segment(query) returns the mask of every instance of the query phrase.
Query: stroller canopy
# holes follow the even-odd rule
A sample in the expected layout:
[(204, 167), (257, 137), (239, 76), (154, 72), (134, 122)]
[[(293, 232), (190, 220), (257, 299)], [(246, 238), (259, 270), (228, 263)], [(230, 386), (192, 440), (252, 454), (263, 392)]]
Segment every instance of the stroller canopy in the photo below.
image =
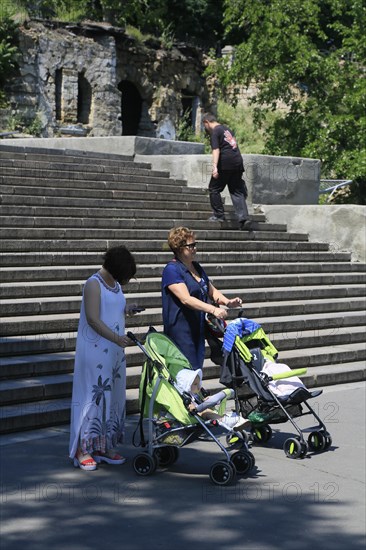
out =
[(151, 398), (153, 398), (153, 416), (159, 416), (163, 409), (168, 412), (178, 421), (185, 425), (198, 423), (195, 417), (189, 414), (183, 403), (182, 397), (174, 384), (179, 371), (183, 369), (188, 369), (194, 372), (188, 360), (171, 340), (166, 335), (152, 331), (146, 338), (145, 347), (148, 354), (148, 360), (145, 362), (141, 379), (139, 396), (141, 406), (142, 396), (146, 391), (146, 399), (144, 405), (144, 416), (148, 417), (148, 411)]

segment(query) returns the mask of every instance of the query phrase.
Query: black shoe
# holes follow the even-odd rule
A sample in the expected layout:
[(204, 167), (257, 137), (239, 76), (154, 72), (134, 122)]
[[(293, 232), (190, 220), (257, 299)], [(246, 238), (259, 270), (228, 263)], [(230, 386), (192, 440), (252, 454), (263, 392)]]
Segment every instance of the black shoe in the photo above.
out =
[(218, 217), (214, 215), (209, 218), (208, 219), (207, 221), (215, 222), (213, 221), (226, 222), (225, 217)]
[(240, 230), (254, 231), (252, 230), (254, 230), (253, 224), (251, 220), (245, 220), (241, 222), (240, 223)]

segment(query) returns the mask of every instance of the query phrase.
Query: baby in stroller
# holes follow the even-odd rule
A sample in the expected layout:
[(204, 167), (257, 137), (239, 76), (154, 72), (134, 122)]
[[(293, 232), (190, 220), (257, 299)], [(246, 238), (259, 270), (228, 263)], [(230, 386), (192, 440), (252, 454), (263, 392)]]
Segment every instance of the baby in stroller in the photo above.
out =
[(184, 368), (176, 374), (176, 388), (191, 402), (187, 402), (187, 407), (190, 412), (195, 412), (201, 416), (204, 420), (217, 420), (218, 424), (228, 430), (240, 431), (250, 427), (251, 422), (235, 412), (229, 414), (219, 415), (213, 408), (225, 399), (234, 398), (235, 394), (232, 388), (229, 395), (223, 391), (218, 392), (211, 396), (201, 397), (205, 393), (202, 387), (202, 369), (193, 370)]

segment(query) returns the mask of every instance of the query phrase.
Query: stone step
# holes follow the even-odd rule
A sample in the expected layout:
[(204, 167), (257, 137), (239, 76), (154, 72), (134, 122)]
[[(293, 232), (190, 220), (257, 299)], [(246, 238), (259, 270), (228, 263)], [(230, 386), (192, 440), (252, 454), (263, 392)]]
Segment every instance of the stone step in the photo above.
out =
[[(35, 373), (32, 368), (35, 364), (33, 359), (29, 364), (29, 370), (27, 374), (27, 378), (15, 379), (2, 380), (0, 388), (0, 400), (3, 405), (17, 402), (22, 403), (44, 399), (66, 397), (72, 394), (72, 371), (61, 373), (56, 370), (54, 374), (47, 374)], [(289, 342), (296, 342), (293, 346), (286, 347), (280, 351), (280, 360), (292, 365), (299, 362), (304, 366), (312, 368), (318, 366), (317, 359), (309, 361), (297, 353), (300, 345), (303, 351), (307, 346), (311, 346), (316, 357), (319, 356), (324, 365), (329, 364), (326, 351), (322, 348), (321, 335), (317, 334), (315, 338), (310, 334), (295, 336), (289, 339), (285, 339), (279, 335), (274, 334), (271, 340), (277, 348), (282, 344), (288, 345)], [(351, 334), (344, 329), (338, 329), (336, 341), (332, 341), (330, 354), (333, 360), (338, 348), (341, 352), (341, 356), (345, 358), (345, 346), (356, 345), (351, 353), (356, 353), (357, 357), (363, 357), (362, 350), (358, 345), (362, 339), (362, 327), (357, 327)], [(141, 367), (144, 361), (144, 355), (139, 353), (139, 363), (135, 365), (127, 365), (126, 375), (127, 379), (127, 388), (139, 388)], [(205, 379), (219, 377), (221, 369), (207, 358), (204, 373)], [(333, 365), (328, 368), (332, 369)]]
[[(126, 188), (126, 184), (132, 185), (136, 184), (148, 186), (153, 185), (159, 185), (164, 191), (174, 190), (175, 187), (179, 188), (178, 193), (188, 188), (186, 181), (171, 178), (168, 172), (150, 170), (133, 166), (127, 169), (123, 167), (116, 171), (92, 170), (90, 172), (82, 171), (71, 171), (65, 165), (57, 170), (33, 169), (3, 168), (0, 166), (1, 171), (0, 180), (1, 185), (4, 186), (4, 193), (11, 193), (11, 188), (19, 188), (19, 192), (23, 194), (27, 194), (26, 187), (35, 188), (34, 193), (39, 185), (45, 189), (47, 194), (49, 193), (53, 182), (53, 186), (61, 191), (67, 189), (77, 189), (86, 192), (91, 181), (91, 188), (99, 188), (101, 192), (105, 190), (118, 188), (122, 189)], [(197, 194), (203, 191), (203, 188), (197, 187)]]
[[(168, 216), (166, 210), (154, 210), (154, 218), (150, 217), (147, 209), (125, 210), (121, 213), (121, 209), (107, 208), (62, 208), (62, 215), (52, 207), (12, 206), (2, 206), (3, 220), (3, 225), (14, 226), (25, 224), (33, 226), (46, 226), (49, 219), (51, 228), (54, 224), (53, 219), (60, 220), (56, 225), (60, 224), (66, 227), (111, 227), (126, 228), (131, 227), (142, 228), (147, 227), (155, 230), (158, 223), (159, 228), (165, 227), (168, 231), (172, 226), (181, 225), (188, 225), (193, 229), (208, 229), (207, 219), (202, 219), (206, 214), (197, 210), (190, 212), (170, 211)], [(284, 231), (286, 227), (284, 224), (276, 224), (265, 222), (264, 215), (251, 214), (250, 218), (260, 224), (257, 230), (267, 230)], [(222, 224), (215, 222), (209, 222), (213, 230), (233, 230), (232, 221), (234, 221), (236, 231), (237, 225), (231, 205), (227, 209), (227, 221)]]
[[(20, 203), (15, 205), (7, 204), (2, 205), (2, 212), (4, 216), (41, 217), (53, 217), (55, 214), (59, 216), (61, 211), (64, 217), (65, 216), (76, 219), (92, 217), (98, 218), (102, 217), (108, 219), (112, 218), (119, 219), (133, 218), (133, 220), (148, 219), (152, 219), (151, 212), (143, 206), (135, 205), (135, 208), (122, 208), (117, 205), (115, 201), (110, 201), (110, 205), (100, 204), (98, 208), (97, 203), (93, 201), (92, 206), (86, 205), (84, 201), (81, 207), (71, 206), (65, 202), (60, 210), (58, 205), (55, 212), (55, 205), (42, 206), (36, 205), (24, 205)], [(156, 224), (163, 220), (193, 220), (202, 221), (202, 217), (207, 217), (211, 210), (206, 209), (190, 211), (174, 210), (169, 210), (169, 216), (166, 211), (158, 205), (153, 211), (153, 219)], [(212, 229), (219, 228), (221, 224), (213, 222)], [(205, 221), (207, 228), (207, 219)]]
[[(319, 263), (311, 262), (305, 263), (299, 262), (297, 263), (274, 263), (270, 264), (254, 263), (229, 263), (220, 265), (205, 263), (205, 270), (209, 277), (221, 275), (228, 273), (244, 276), (248, 275), (257, 276), (268, 275), (299, 274), (299, 276), (310, 274), (317, 276), (330, 273), (335, 275), (340, 274), (359, 273), (363, 275), (366, 271), (366, 265), (361, 263), (337, 262)], [(99, 264), (80, 267), (78, 266), (60, 265), (56, 269), (50, 266), (24, 267), (8, 267), (0, 268), (0, 278), (5, 289), (8, 283), (16, 284), (26, 282), (29, 287), (36, 282), (47, 282), (47, 286), (50, 281), (62, 281), (67, 284), (83, 282), (100, 268)], [(138, 278), (161, 276), (165, 264), (138, 264)]]
[(82, 162), (77, 158), (58, 158), (53, 161), (47, 160), (30, 160), (2, 158), (0, 152), (0, 165), (1, 173), (5, 176), (12, 176), (26, 178), (34, 176), (41, 179), (58, 179), (61, 173), (64, 179), (88, 179), (87, 175), (92, 178), (100, 174), (113, 177), (122, 174), (128, 174), (169, 178), (170, 176), (168, 171), (151, 169), (150, 163), (140, 163), (133, 160), (123, 161), (109, 161), (96, 163), (91, 159), (87, 162)]
[[(172, 199), (161, 200), (159, 194), (155, 194), (152, 198), (138, 199), (131, 198), (127, 200), (123, 200), (123, 192), (116, 192), (112, 195), (119, 194), (119, 197), (113, 198), (96, 198), (80, 197), (41, 196), (37, 196), (36, 194), (24, 196), (21, 194), (2, 195), (2, 205), (22, 206), (26, 200), (27, 206), (43, 206), (55, 208), (99, 208), (107, 208), (120, 209), (119, 215), (126, 209), (150, 209), (150, 217), (156, 217), (154, 211), (152, 216), (152, 211), (163, 209), (172, 210), (184, 211), (197, 210), (203, 213), (211, 212), (211, 209), (208, 198), (203, 195), (200, 201), (196, 202), (189, 199), (195, 195), (185, 195), (181, 199), (178, 194), (174, 194)], [(167, 216), (167, 211), (164, 215)]]
[(0, 168), (18, 168), (20, 173), (24, 169), (31, 169), (36, 170), (45, 169), (53, 171), (59, 171), (66, 170), (69, 172), (73, 171), (92, 172), (105, 172), (117, 173), (122, 170), (133, 170), (133, 168), (140, 170), (146, 170), (150, 172), (157, 172), (165, 175), (168, 174), (168, 170), (158, 170), (152, 169), (151, 163), (147, 161), (136, 161), (134, 157), (130, 156), (120, 156), (114, 159), (105, 158), (72, 156), (55, 154), (57, 155), (49, 156), (44, 154), (28, 155), (5, 153), (0, 150)]
[(34, 186), (37, 181), (48, 189), (50, 188), (49, 181), (54, 180), (55, 187), (69, 187), (72, 182), (76, 188), (87, 189), (89, 180), (98, 184), (103, 188), (104, 184), (109, 186), (114, 183), (128, 183), (160, 184), (166, 189), (176, 186), (187, 187), (187, 182), (184, 180), (179, 180), (170, 177), (169, 172), (155, 170), (151, 170), (131, 164), (129, 168), (121, 166), (116, 169), (100, 166), (89, 166), (87, 169), (81, 166), (62, 164), (56, 166), (42, 166), (31, 168), (27, 166), (22, 168), (18, 166), (10, 167), (0, 167), (1, 171), (1, 176), (0, 181), (2, 185), (7, 186), (14, 184), (18, 185), (22, 188), (28, 185)]
[[(103, 153), (97, 152), (72, 149), (61, 149), (43, 148), (27, 146), (21, 146), (7, 145), (0, 143), (0, 159), (7, 159), (31, 161), (60, 162), (73, 164), (75, 162), (87, 165), (92, 163), (96, 165), (101, 164), (118, 164), (122, 162), (134, 162), (133, 156), (120, 154)], [(151, 163), (140, 163), (151, 168)]]
[[(20, 431), (35, 429), (44, 427), (61, 425), (70, 422), (70, 416), (71, 398), (63, 398), (65, 399), (52, 400), (28, 403), (12, 405), (3, 407), (2, 414), (0, 420), (0, 433), (5, 434)], [(132, 413), (131, 408), (128, 412)], [(135, 403), (135, 399), (132, 401)]]
[[(142, 230), (139, 234), (140, 240), (124, 238), (125, 232), (117, 230), (110, 231), (100, 230), (87, 231), (87, 235), (93, 234), (94, 238), (86, 238), (86, 234), (82, 230), (76, 231), (66, 229), (62, 231), (52, 230), (45, 230), (45, 234), (60, 237), (53, 239), (47, 238), (43, 240), (35, 236), (38, 230), (28, 230), (14, 229), (14, 238), (10, 239), (9, 231), (2, 229), (0, 232), (3, 236), (2, 243), (2, 251), (12, 253), (17, 252), (22, 255), (26, 252), (30, 252), (36, 255), (38, 263), (42, 256), (48, 252), (64, 253), (70, 257), (77, 252), (75, 260), (79, 260), (81, 255), (97, 251), (101, 254), (109, 246), (124, 243), (135, 254), (142, 251), (143, 263), (146, 263), (148, 253), (155, 253), (155, 260), (161, 261), (164, 256), (164, 250), (168, 250), (166, 231), (162, 232), (160, 241), (154, 237), (151, 241), (151, 232), (147, 231), (147, 239)], [(288, 234), (261, 231), (255, 234), (244, 231), (229, 232), (233, 239), (230, 243), (231, 257), (235, 257), (238, 252), (245, 253), (254, 252), (256, 257), (262, 259), (262, 252), (270, 252), (270, 256), (277, 251), (282, 251), (282, 261), (288, 261), (287, 257), (292, 253), (314, 252), (314, 256), (310, 256), (310, 259), (320, 261), (321, 252), (328, 252), (328, 243), (320, 243), (291, 241), (283, 237)], [(227, 250), (228, 244), (223, 240), (206, 240), (200, 244), (199, 259), (203, 262), (204, 252), (211, 252), (219, 255)], [(330, 255), (331, 260), (344, 258), (341, 253)], [(165, 254), (167, 261), (173, 257), (170, 251)], [(30, 240), (26, 237), (27, 233), (35, 238)]]
[[(2, 265), (11, 269), (20, 267), (27, 268), (41, 264), (45, 267), (63, 266), (67, 263), (70, 268), (74, 266), (78, 267), (93, 264), (100, 266), (104, 249), (100, 242), (98, 247), (94, 250), (77, 251), (73, 250), (57, 250), (55, 246), (52, 250), (45, 250), (41, 248), (16, 252), (10, 250), (2, 256)], [(276, 250), (277, 244), (272, 242), (267, 251), (263, 250), (240, 251), (240, 260), (248, 265), (262, 263), (264, 272), (269, 269), (272, 262), (277, 263), (297, 265), (304, 262), (309, 263), (323, 263), (325, 268), (331, 263), (336, 262), (350, 262), (351, 256), (350, 252), (308, 251), (300, 251)], [(164, 252), (134, 251), (137, 265), (150, 263), (150, 265), (161, 264), (165, 265), (172, 257), (172, 252)], [(238, 253), (234, 251), (220, 251), (215, 252), (215, 257), (219, 269), (225, 269), (225, 265), (231, 262), (238, 261)], [(212, 252), (199, 251), (199, 261), (204, 265), (212, 261)]]
[[(42, 395), (45, 399), (21, 403), (9, 404), (2, 407), (0, 421), (0, 433), (3, 434), (18, 431), (68, 423), (70, 421), (71, 397), (57, 397), (71, 391), (72, 378), (70, 374), (60, 378), (52, 377), (48, 382), (45, 376), (27, 384), (8, 384), (0, 394), (6, 399), (17, 393), (24, 397), (31, 395)], [(308, 388), (318, 387), (331, 384), (361, 381), (365, 379), (365, 363), (356, 359), (341, 363), (314, 366), (308, 365), (309, 371), (301, 378)], [(126, 404), (127, 414), (137, 413), (139, 409), (138, 402), (138, 388), (131, 388), (126, 391)], [(223, 388), (218, 382), (217, 373), (214, 380), (205, 379), (204, 387), (213, 393)], [(208, 369), (207, 360), (204, 369), (205, 376)], [(142, 368), (135, 374), (138, 378)]]
[[(302, 350), (308, 347), (339, 346), (362, 342), (364, 335), (363, 326), (346, 325), (353, 319), (349, 318), (340, 326), (321, 329), (305, 330), (267, 333), (276, 348), (281, 350), (280, 354)], [(72, 372), (76, 337), (76, 332), (73, 339), (73, 346), (70, 346), (70, 352), (62, 351), (37, 355), (14, 356), (2, 359), (0, 369), (0, 379), (4, 380), (8, 379), (21, 378), (25, 376), (31, 377), (45, 375)], [(144, 360), (144, 354), (135, 346), (127, 348), (127, 368), (141, 365)], [(209, 358), (209, 350), (207, 346), (206, 355)], [(277, 326), (272, 328), (278, 330)]]
[[(155, 229), (153, 241), (150, 229), (94, 228), (87, 228), (81, 227), (77, 228), (15, 227), (2, 227), (0, 230), (3, 248), (13, 242), (13, 251), (15, 245), (14, 241), (21, 240), (22, 250), (26, 250), (33, 245), (35, 249), (39, 250), (38, 243), (43, 242), (46, 250), (46, 244), (62, 239), (64, 247), (72, 244), (75, 245), (75, 240), (80, 241), (79, 248), (88, 243), (94, 246), (93, 240), (108, 239), (116, 239), (130, 244), (131, 251), (144, 249), (149, 250), (169, 250), (167, 243), (167, 229)], [(263, 243), (260, 241), (265, 241), (265, 249), (273, 242), (291, 241), (287, 248), (294, 250), (318, 250), (320, 243), (309, 243), (305, 234), (290, 233), (283, 231), (272, 231), (261, 230), (254, 233), (245, 231), (207, 231), (201, 230), (197, 233), (198, 247), (199, 251), (218, 249), (223, 248), (223, 241), (217, 238), (233, 241), (231, 245), (232, 251), (248, 249), (251, 240), (250, 249), (263, 248)], [(322, 250), (327, 250), (329, 245), (325, 244)]]
[[(301, 333), (311, 331), (315, 334), (322, 330), (327, 330), (332, 334), (342, 327), (347, 327), (347, 331), (354, 327), (363, 326), (365, 322), (366, 299), (347, 299), (336, 301), (310, 300), (305, 303), (301, 302), (285, 302), (282, 306), (278, 303), (261, 306), (257, 304), (247, 304), (245, 310), (246, 317), (254, 319), (261, 324), (268, 334), (278, 334), (287, 335), (294, 332)], [(0, 352), (2, 356), (2, 367), (10, 361), (11, 365), (18, 364), (18, 356), (67, 352), (75, 349), (78, 314), (70, 315), (58, 315), (62, 318), (59, 331), (27, 334), (19, 336), (9, 336), (0, 338)], [(161, 308), (149, 311), (146, 315), (140, 314), (127, 319), (126, 325), (128, 329), (142, 335), (146, 334), (149, 326), (153, 326), (158, 330), (162, 330)], [(75, 322), (67, 327), (71, 317)], [(5, 359), (14, 355), (14, 361)], [(8, 370), (4, 376), (12, 376)], [(235, 312), (231, 312), (232, 318), (235, 318)], [(130, 348), (128, 348), (127, 355), (129, 354)]]
[[(92, 216), (85, 218), (79, 218), (77, 223), (70, 223), (70, 218), (54, 217), (52, 218), (34, 217), (20, 217), (15, 220), (10, 217), (2, 217), (3, 228), (7, 227), (9, 232), (18, 228), (29, 228), (40, 231), (40, 229), (57, 231), (59, 235), (62, 235), (66, 229), (87, 231), (90, 235), (90, 228), (93, 230), (112, 231), (110, 230), (129, 231), (135, 230), (130, 234), (139, 236), (143, 230), (151, 232), (156, 230), (156, 223), (154, 224), (148, 219), (137, 220), (133, 218), (122, 219), (111, 219), (106, 222), (104, 218), (93, 218)], [(308, 235), (300, 233), (286, 233), (287, 227), (282, 224), (272, 224), (254, 220), (256, 223), (256, 234), (259, 241), (264, 232), (270, 233), (278, 236), (278, 240), (285, 240), (308, 241)], [(187, 220), (181, 220), (165, 219), (159, 221), (159, 230), (164, 231), (166, 240), (172, 226), (179, 226), (185, 225), (195, 232), (201, 232), (207, 229), (207, 221)], [(216, 233), (219, 238), (226, 235), (226, 240), (243, 240), (243, 232), (238, 230), (238, 223), (235, 221), (227, 221), (225, 227), (221, 231), (214, 228), (211, 232), (212, 237)]]
[[(246, 289), (260, 287), (289, 287), (323, 285), (341, 285), (366, 284), (366, 273), (361, 272), (349, 273), (321, 273), (267, 275), (241, 275), (239, 279), (238, 274), (231, 275), (231, 270), (227, 269), (227, 275), (215, 274), (211, 279), (214, 285), (221, 289), (225, 285), (227, 289), (239, 284)], [(14, 314), (16, 310), (20, 310), (23, 303), (25, 308), (29, 310), (32, 299), (47, 297), (56, 301), (58, 297), (72, 297), (81, 296), (85, 278), (78, 281), (59, 281), (55, 280), (35, 282), (31, 281), (21, 282), (3, 283), (0, 288), (1, 307), (3, 316)], [(161, 277), (143, 277), (139, 269), (138, 280), (132, 280), (128, 285), (128, 292), (137, 292), (146, 293), (159, 291), (161, 287)], [(42, 310), (42, 304), (38, 301), (33, 301), (33, 307)]]
[[(68, 217), (55, 216), (51, 217), (18, 216), (19, 217), (7, 216), (2, 216), (2, 226), (7, 227), (18, 228), (16, 227), (52, 228), (56, 227), (61, 229), (68, 228), (74, 229), (79, 228), (124, 229), (150, 229), (155, 231), (157, 222), (149, 219), (123, 218), (106, 220), (103, 218), (89, 216), (75, 220)], [(255, 216), (251, 216), (251, 219), (257, 223), (256, 231), (262, 231), (285, 232), (287, 228), (285, 224), (275, 224), (267, 223)], [(165, 229), (167, 235), (172, 226), (185, 224), (182, 220), (163, 219), (159, 221), (159, 229)], [(207, 229), (207, 221), (190, 220), (186, 225), (189, 225), (190, 229), (195, 231)], [(237, 231), (237, 222), (234, 222), (236, 227), (230, 227), (230, 221), (227, 221), (225, 226), (221, 231), (233, 230)], [(299, 233), (295, 234), (291, 233), (292, 239), (296, 234), (298, 240), (308, 240), (308, 235)]]
[[(118, 175), (109, 174), (107, 179), (101, 174), (90, 179), (90, 174), (84, 175), (85, 181), (82, 179), (64, 179), (59, 176), (55, 182), (55, 178), (33, 178), (17, 176), (7, 176), (1, 175), (0, 180), (3, 192), (7, 194), (39, 194), (38, 190), (40, 186), (45, 190), (45, 194), (50, 194), (53, 188), (55, 194), (74, 190), (82, 196), (90, 190), (90, 192), (103, 194), (114, 191), (131, 191), (131, 187), (138, 192), (147, 192), (149, 191), (162, 193), (166, 192), (194, 196), (208, 196), (207, 189), (199, 187), (188, 187), (186, 182), (180, 183), (176, 180), (171, 178), (165, 178), (163, 183), (158, 183), (156, 179), (158, 175), (147, 180), (147, 174), (151, 174), (151, 171), (139, 169), (132, 179), (132, 174), (126, 174)], [(140, 181), (137, 177), (141, 173), (145, 180)]]
[[(18, 308), (17, 304), (9, 305), (9, 312), (12, 316), (4, 317), (2, 324), (2, 336), (11, 336), (31, 334), (42, 332), (63, 332), (63, 324), (67, 324), (67, 330), (76, 330), (80, 308), (81, 297), (73, 298), (61, 299), (45, 298), (37, 304), (31, 301), (27, 309), (25, 300), (22, 308)], [(255, 302), (279, 301), (317, 299), (324, 298), (331, 299), (358, 297), (363, 299), (365, 292), (364, 285), (330, 285), (329, 287), (317, 286), (301, 287), (286, 289), (276, 287), (269, 289), (265, 288), (247, 289), (245, 293), (246, 301)], [(152, 292), (145, 296), (130, 294), (126, 294), (127, 299), (132, 303), (138, 301), (139, 305), (146, 307), (161, 308), (161, 294)], [(242, 293), (241, 287), (232, 289), (222, 289), (223, 293), (230, 298)], [(148, 316), (146, 311), (140, 315), (141, 322), (146, 322)], [(18, 313), (16, 317), (11, 311)]]
[(96, 199), (97, 201), (109, 199), (114, 200), (152, 201), (169, 202), (174, 204), (179, 200), (179, 196), (184, 197), (184, 201), (189, 197), (189, 202), (195, 202), (202, 203), (202, 201), (207, 201), (207, 196), (203, 193), (192, 194), (194, 193), (187, 194), (183, 188), (177, 189), (177, 187), (172, 185), (170, 189), (163, 190), (149, 189), (140, 191), (136, 189), (134, 182), (126, 181), (124, 185), (125, 189), (90, 189), (88, 188), (82, 189), (75, 187), (62, 189), (58, 187), (43, 187), (39, 181), (39, 187), (29, 186), (24, 186), (2, 185), (2, 190), (3, 196), (18, 197), (24, 195), (26, 201), (30, 197), (48, 197), (59, 198), (68, 197), (84, 199)]
[(0, 387), (0, 394), (2, 406), (15, 403), (22, 403), (34, 401), (68, 397), (71, 395), (72, 387), (72, 374), (61, 374), (57, 375), (41, 376), (17, 380), (12, 380), (2, 381)]

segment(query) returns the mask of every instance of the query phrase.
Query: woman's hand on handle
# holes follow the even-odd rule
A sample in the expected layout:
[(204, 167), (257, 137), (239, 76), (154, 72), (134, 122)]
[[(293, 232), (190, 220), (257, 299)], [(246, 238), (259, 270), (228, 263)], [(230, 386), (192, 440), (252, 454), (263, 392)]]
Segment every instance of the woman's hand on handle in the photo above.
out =
[(235, 297), (235, 298), (228, 300), (227, 304), (225, 305), (229, 308), (233, 308), (240, 307), (242, 306), (242, 299), (239, 297)]
[(118, 336), (117, 339), (117, 345), (123, 348), (124, 348), (133, 344), (133, 342), (128, 336), (122, 335), (124, 336)]
[(218, 307), (215, 307), (212, 313), (215, 317), (222, 320), (227, 318), (227, 314), (226, 310)]

